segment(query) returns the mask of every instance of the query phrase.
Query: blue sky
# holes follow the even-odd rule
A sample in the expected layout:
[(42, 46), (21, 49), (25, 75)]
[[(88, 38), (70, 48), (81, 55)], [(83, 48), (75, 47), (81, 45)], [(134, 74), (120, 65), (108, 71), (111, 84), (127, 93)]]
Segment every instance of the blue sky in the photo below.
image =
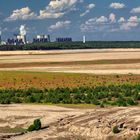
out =
[(140, 40), (140, 0), (55, 0), (51, 1), (47, 0), (0, 0), (0, 31), (1, 29), (3, 39), (10, 37), (15, 33), (19, 33), (20, 26), (24, 27), (25, 32), (27, 32), (27, 36), (30, 40), (38, 34), (50, 34), (52, 39), (54, 39), (57, 37), (71, 37), (75, 40), (82, 40), (82, 36), (86, 35), (87, 40)]

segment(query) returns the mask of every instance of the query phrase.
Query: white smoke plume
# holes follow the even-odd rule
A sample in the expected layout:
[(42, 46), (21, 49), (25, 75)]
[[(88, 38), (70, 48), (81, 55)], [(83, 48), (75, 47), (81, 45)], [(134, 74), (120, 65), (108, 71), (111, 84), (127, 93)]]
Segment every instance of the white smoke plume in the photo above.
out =
[(20, 35), (21, 35), (25, 36), (27, 32), (26, 33), (26, 29), (25, 25), (21, 25), (20, 28)]

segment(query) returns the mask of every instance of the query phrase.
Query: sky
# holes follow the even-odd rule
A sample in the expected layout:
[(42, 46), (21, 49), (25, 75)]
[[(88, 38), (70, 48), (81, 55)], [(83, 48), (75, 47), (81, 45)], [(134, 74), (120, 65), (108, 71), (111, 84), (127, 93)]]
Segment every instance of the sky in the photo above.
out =
[(13, 34), (19, 34), (21, 27), (27, 35), (28, 40), (30, 40), (38, 34), (50, 34), (52, 40), (55, 40), (56, 37), (71, 37), (75, 40), (82, 40), (83, 35), (85, 35), (87, 40), (93, 40), (91, 41), (100, 40), (110, 41), (114, 40), (118, 41), (119, 40), (140, 40), (140, 0), (0, 0), (0, 31), (3, 39), (13, 37)]

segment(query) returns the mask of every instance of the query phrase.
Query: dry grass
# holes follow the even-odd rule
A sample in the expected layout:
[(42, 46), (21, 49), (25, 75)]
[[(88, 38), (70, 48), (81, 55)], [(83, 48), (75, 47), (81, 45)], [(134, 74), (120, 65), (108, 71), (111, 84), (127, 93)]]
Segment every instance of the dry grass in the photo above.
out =
[(101, 75), (83, 74), (76, 74), (68, 73), (70, 74), (64, 73), (54, 73), (36, 72), (30, 72), (6, 71), (8, 72), (1, 71), (0, 74), (0, 88), (19, 88), (21, 89), (33, 87), (38, 88), (48, 88), (67, 87), (71, 87), (69, 88), (84, 86), (91, 86), (89, 87), (100, 85), (119, 84), (123, 84), (127, 83), (134, 84), (140, 83), (140, 75)]
[(19, 127), (15, 128), (5, 127), (0, 127), (0, 133), (21, 133), (26, 131), (26, 130), (22, 128), (17, 128)]

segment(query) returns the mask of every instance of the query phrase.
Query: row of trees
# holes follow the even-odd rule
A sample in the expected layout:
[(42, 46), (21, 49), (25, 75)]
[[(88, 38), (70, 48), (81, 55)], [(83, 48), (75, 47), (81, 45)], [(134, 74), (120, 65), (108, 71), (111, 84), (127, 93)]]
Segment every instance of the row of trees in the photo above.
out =
[(84, 43), (79, 41), (74, 41), (76, 42), (56, 42), (40, 43), (36, 43), (24, 45), (18, 46), (6, 45), (0, 46), (0, 50), (2, 51), (7, 50), (48, 50), (65, 49), (88, 49), (92, 48), (94, 49), (95, 47), (96, 49), (99, 48), (99, 49), (102, 48), (140, 48), (140, 41), (89, 41), (84, 44)]
[(66, 88), (46, 89), (42, 90), (33, 88), (22, 90), (24, 89), (18, 89), (0, 90), (0, 102), (1, 104), (20, 103), (50, 103), (57, 104), (61, 103), (66, 104), (92, 104), (104, 106), (105, 105), (114, 105), (121, 106), (136, 105), (139, 103), (140, 99), (140, 85), (109, 85), (111, 86), (107, 86), (89, 87), (82, 87), (70, 89), (71, 88)]

